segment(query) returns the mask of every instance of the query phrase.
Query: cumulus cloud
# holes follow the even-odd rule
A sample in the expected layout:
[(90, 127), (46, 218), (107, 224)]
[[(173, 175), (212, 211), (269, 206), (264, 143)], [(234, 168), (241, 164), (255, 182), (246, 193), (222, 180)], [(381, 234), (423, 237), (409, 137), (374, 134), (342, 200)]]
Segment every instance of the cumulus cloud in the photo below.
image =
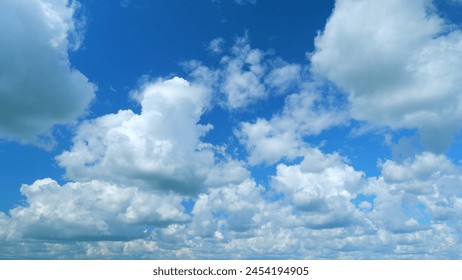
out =
[(48, 258), (145, 258), (149, 259), (244, 258), (266, 257), (277, 258), (348, 258), (359, 259), (460, 258), (460, 241), (462, 205), (460, 188), (462, 177), (461, 169), (444, 156), (425, 152), (403, 162), (387, 160), (379, 164), (382, 171), (380, 176), (366, 178), (363, 172), (355, 170), (346, 159), (336, 153), (326, 154), (317, 149), (305, 149), (303, 160), (295, 164), (279, 164), (269, 186), (260, 186), (250, 178), (237, 183), (228, 183), (204, 191), (193, 197), (193, 208), (187, 212), (183, 207), (184, 198), (180, 195), (130, 186), (122, 186), (102, 181), (68, 183), (62, 186), (50, 179), (43, 179), (22, 187), (21, 191), (26, 197), (25, 204), (12, 209), (8, 215), (0, 213), (1, 257)]
[(239, 38), (236, 42), (232, 49), (233, 56), (226, 56), (222, 58), (224, 80), (221, 86), (221, 91), (225, 93), (227, 105), (231, 109), (235, 109), (244, 107), (260, 99), (266, 98), (266, 92), (262, 80), (264, 74), (266, 70), (262, 62), (265, 54), (260, 49), (251, 49), (249, 44), (247, 38)]
[(321, 89), (304, 74), (306, 69), (301, 65), (287, 62), (280, 58), (274, 56), (271, 51), (265, 52), (250, 46), (248, 37), (244, 36), (237, 39), (231, 50), (231, 54), (222, 56), (220, 67), (212, 69), (197, 61), (190, 61), (183, 64), (188, 72), (191, 79), (197, 83), (209, 87), (222, 94), (223, 98), (217, 101), (220, 105), (232, 111), (239, 110), (254, 105), (263, 100), (286, 95), (284, 106), (282, 112), (274, 114), (270, 119), (259, 118), (252, 122), (242, 122), (239, 128), (235, 130), (235, 134), (246, 148), (249, 155), (248, 162), (252, 165), (263, 163), (272, 164), (284, 158), (292, 159), (302, 155), (301, 149), (306, 145), (302, 138), (309, 135), (316, 135), (333, 126), (343, 123), (348, 119), (345, 109), (335, 102), (336, 98), (328, 91), (323, 93)]
[(315, 40), (316, 51), (311, 55), (312, 71), (325, 76), (346, 91), (352, 106), (351, 111), (353, 117), (395, 129), (404, 128), (419, 129), (423, 145), (436, 152), (446, 151), (450, 144), (454, 133), (461, 128), (462, 118), (462, 110), (461, 89), (458, 83), (461, 79), (462, 59), (462, 32), (446, 24), (437, 14), (431, 2), (423, 0), (404, 1), (351, 1), (339, 0), (323, 31)]
[[(207, 85), (211, 87), (222, 95), (220, 105), (232, 111), (246, 108), (273, 95), (277, 95), (286, 94), (295, 89), (297, 89), (301, 81), (301, 75), (302, 69), (301, 65), (289, 63), (280, 58), (274, 57), (271, 51), (264, 51), (257, 48), (252, 48), (247, 35), (237, 38), (230, 50), (230, 52), (222, 56), (220, 60), (220, 66), (214, 69), (208, 67), (203, 65), (198, 61), (190, 61), (184, 64), (185, 68), (196, 82)], [(218, 38), (211, 41), (208, 49), (216, 53), (221, 53), (222, 38)]]
[(74, 19), (74, 15), (79, 6), (77, 1), (70, 2), (66, 0), (42, 0), (26, 1), (1, 1), (0, 8), (3, 14), (0, 20), (0, 32), (2, 36), (2, 43), (0, 47), (0, 57), (2, 57), (0, 64), (0, 137), (40, 145), (48, 145), (50, 140), (50, 129), (56, 124), (72, 123), (78, 117), (85, 113), (87, 106), (94, 96), (95, 86), (81, 73), (70, 65), (68, 54), (68, 50), (78, 48), (79, 43), (78, 22)]
[(16, 238), (63, 241), (94, 240), (128, 240), (145, 236), (144, 229), (149, 225), (159, 226), (188, 221), (189, 217), (185, 214), (181, 204), (182, 198), (174, 195), (157, 195), (151, 192), (145, 192), (133, 187), (121, 188), (115, 185), (99, 181), (93, 181), (85, 183), (71, 183), (61, 186), (55, 181), (51, 179), (41, 179), (30, 185), (21, 186), (21, 192), (26, 198), (24, 206), (19, 206), (9, 211), (9, 226), (5, 228), (18, 235)]
[(461, 192), (458, 186), (462, 183), (462, 174), (459, 166), (454, 165), (446, 156), (424, 153), (400, 163), (388, 160), (381, 164), (382, 174), (379, 178), (369, 180), (367, 187), (364, 191), (375, 196), (373, 203), (373, 210), (369, 214), (369, 218), (374, 221), (376, 227), (396, 233), (411, 232), (418, 232), (426, 230), (437, 231), (437, 229), (456, 226), (451, 231), (457, 235), (460, 230)]
[(244, 145), (248, 153), (248, 164), (253, 165), (262, 163), (273, 164), (284, 158), (291, 159), (302, 156), (302, 148), (306, 146), (302, 138), (309, 135), (316, 135), (333, 126), (346, 122), (348, 118), (345, 108), (343, 108), (335, 101), (338, 96), (333, 96), (331, 92), (327, 91), (323, 93), (316, 83), (304, 75), (306, 69), (301, 65), (287, 62), (280, 58), (274, 57), (271, 51), (266, 52), (251, 47), (247, 35), (237, 39), (231, 50), (231, 54), (223, 56), (219, 68), (210, 68), (195, 60), (187, 62), (183, 64), (191, 79), (197, 83), (209, 87), (222, 94), (222, 98), (215, 102), (231, 111), (240, 110), (256, 104), (263, 100), (287, 95), (282, 112), (274, 114), (270, 119), (258, 118), (252, 122), (242, 122), (239, 128), (235, 129), (235, 134)]
[(227, 186), (217, 189), (213, 189), (207, 194), (203, 194), (198, 197), (192, 212), (194, 218), (192, 222), (191, 229), (195, 236), (212, 237), (219, 239), (230, 238), (230, 234), (248, 231), (256, 225), (255, 220), (257, 214), (261, 211), (264, 206), (264, 202), (261, 197), (262, 187), (257, 186), (254, 181), (248, 180), (240, 184)]
[(337, 154), (325, 155), (317, 149), (310, 149), (305, 152), (304, 158), (301, 164), (289, 166), (283, 164), (277, 165), (277, 174), (273, 178), (273, 184), (276, 190), (284, 194), (286, 198), (293, 204), (296, 209), (305, 213), (301, 216), (306, 220), (307, 226), (314, 228), (345, 227), (352, 223), (357, 215), (357, 211), (351, 201), (354, 197), (361, 184), (363, 173), (355, 171), (352, 167), (342, 162), (342, 160)]
[(230, 182), (239, 182), (249, 174), (240, 163), (215, 153), (213, 146), (203, 143), (199, 140), (214, 126), (209, 124), (199, 125), (200, 118), (207, 108), (210, 97), (210, 90), (205, 87), (192, 84), (181, 78), (174, 78), (166, 81), (161, 80), (147, 83), (135, 94), (141, 105), (141, 113), (137, 114), (130, 110), (124, 110), (84, 122), (80, 125), (74, 138), (72, 148), (57, 157), (60, 166), (64, 167), (68, 178), (79, 181), (103, 180), (120, 184), (137, 185), (152, 189), (190, 193), (194, 193), (202, 189)]
[(293, 159), (303, 155), (303, 149), (307, 144), (303, 141), (303, 137), (310, 135), (316, 135), (333, 126), (343, 123), (348, 119), (342, 108), (328, 108), (328, 106), (321, 105), (323, 98), (318, 92), (316, 88), (308, 85), (301, 93), (295, 93), (286, 97), (283, 109), (280, 114), (276, 114), (269, 120), (259, 118), (254, 123), (246, 122), (241, 123), (241, 127), (237, 134), (249, 153), (248, 161), (251, 165), (262, 163), (272, 164), (284, 158)]
[[(274, 258), (352, 258), (356, 259), (381, 258), (407, 259), (412, 258), (460, 258), (459, 236), (460, 232), (460, 191), (456, 187), (460, 185), (461, 175), (460, 168), (443, 156), (425, 153), (402, 163), (387, 161), (381, 165), (382, 173), (379, 177), (365, 178), (364, 173), (353, 169), (339, 154), (325, 154), (317, 149), (307, 149), (301, 164), (280, 164), (272, 181), (273, 191), (283, 195), (270, 198), (258, 185), (251, 181), (236, 185), (230, 185), (201, 195), (194, 206), (191, 229), (184, 228), (171, 231), (177, 240), (185, 240), (188, 232), (193, 232), (193, 242), (182, 241), (182, 248), (188, 248), (192, 255), (214, 257), (218, 251), (226, 258), (245, 258), (257, 256), (270, 256)], [(236, 213), (243, 217), (241, 226), (235, 227), (230, 222)], [(417, 191), (408, 185), (419, 185), (422, 190)], [(410, 175), (399, 177), (402, 172)]]

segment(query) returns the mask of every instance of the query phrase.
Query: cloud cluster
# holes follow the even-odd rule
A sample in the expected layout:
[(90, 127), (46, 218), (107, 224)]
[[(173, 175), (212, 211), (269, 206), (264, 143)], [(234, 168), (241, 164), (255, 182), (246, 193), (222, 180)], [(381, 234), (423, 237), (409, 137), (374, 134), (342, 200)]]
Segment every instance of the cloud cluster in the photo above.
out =
[(71, 66), (68, 57), (68, 50), (77, 48), (80, 43), (79, 38), (78, 22), (74, 19), (75, 12), (78, 7), (78, 2), (74, 1), (70, 3), (66, 0), (38, 0), (28, 1), (21, 0), (17, 1), (1, 1), (0, 8), (2, 15), (0, 22), (0, 34), (2, 34), (2, 43), (0, 47), (0, 57), (2, 57), (0, 64), (0, 137), (45, 146), (50, 144), (50, 129), (56, 124), (72, 123), (78, 117), (85, 113), (87, 106), (94, 96), (95, 86), (89, 82), (85, 76)]
[[(306, 145), (302, 138), (311, 135), (317, 135), (329, 128), (344, 123), (348, 120), (346, 110), (333, 101), (336, 97), (329, 93), (322, 93), (322, 88), (305, 75), (305, 67), (299, 64), (289, 63), (277, 57), (270, 51), (265, 52), (251, 47), (248, 37), (244, 36), (237, 39), (231, 49), (231, 54), (225, 55), (221, 58), (220, 67), (213, 69), (207, 67), (196, 61), (191, 61), (185, 64), (191, 78), (198, 83), (209, 87), (222, 94), (224, 98), (217, 101), (224, 107), (231, 111), (242, 110), (264, 101), (277, 97), (286, 96), (282, 111), (272, 116), (269, 120), (260, 117), (253, 121), (241, 122), (239, 128), (235, 130), (235, 134), (247, 149), (249, 165), (256, 165), (261, 163), (272, 164), (284, 159), (292, 159), (303, 155), (303, 149)], [(222, 51), (223, 38), (218, 38), (211, 41), (209, 49), (217, 53)]]
[(48, 252), (41, 257), (72, 258), (178, 258), (251, 258), (260, 257), (283, 258), (460, 258), (459, 236), (461, 231), (462, 193), (458, 187), (462, 182), (462, 169), (443, 156), (427, 152), (401, 163), (388, 160), (380, 164), (381, 176), (366, 178), (363, 172), (355, 170), (346, 159), (337, 154), (325, 154), (317, 149), (306, 149), (302, 162), (295, 164), (279, 164), (269, 186), (264, 187), (249, 179), (205, 190), (193, 198), (193, 205), (190, 211), (183, 207), (186, 197), (176, 194), (117, 185), (101, 181), (71, 183), (61, 186), (51, 179), (38, 180), (31, 185), (24, 185), (21, 190), (26, 197), (26, 204), (12, 209), (8, 215), (0, 214), (0, 236), (4, 244), (1, 257), (14, 256), (14, 244), (21, 242), (23, 249), (19, 255), (40, 257), (41, 252)]
[(325, 76), (347, 92), (352, 106), (351, 111), (353, 117), (380, 125), (388, 126), (394, 129), (404, 128), (419, 129), (423, 144), (434, 152), (442, 152), (448, 148), (455, 132), (461, 128), (462, 118), (462, 109), (461, 88), (458, 82), (461, 78), (462, 60), (462, 32), (448, 25), (439, 17), (430, 1), (423, 0), (401, 1), (383, 1), (379, 3), (367, 0), (355, 1), (338, 0), (333, 13), (329, 19), (323, 32), (315, 39), (316, 50), (311, 54), (312, 71)]
[(292, 159), (302, 156), (307, 143), (303, 141), (303, 137), (311, 135), (317, 135), (323, 131), (334, 126), (347, 122), (347, 116), (343, 109), (338, 107), (330, 108), (326, 106), (319, 106), (325, 99), (320, 95), (318, 90), (312, 86), (308, 86), (300, 92), (288, 95), (285, 100), (284, 106), (281, 113), (273, 115), (270, 120), (259, 118), (254, 122), (241, 122), (241, 128), (236, 132), (242, 144), (244, 144), (249, 155), (248, 160), (249, 164), (253, 165), (261, 163), (273, 164), (282, 159)]
[[(462, 193), (458, 187), (462, 182), (461, 167), (452, 163), (447, 157), (430, 153), (423, 153), (401, 163), (389, 160), (380, 163), (381, 176), (366, 178), (363, 172), (355, 170), (346, 159), (335, 153), (326, 154), (317, 149), (305, 148), (302, 162), (295, 164), (279, 164), (269, 186), (261, 186), (249, 178), (236, 183), (225, 183), (188, 198), (193, 200), (192, 210), (184, 208), (186, 197), (178, 194), (136, 187), (122, 186), (98, 180), (70, 183), (60, 186), (54, 180), (44, 179), (22, 187), (21, 191), (26, 197), (25, 204), (12, 209), (8, 215), (0, 214), (2, 249), (1, 258), (12, 256), (54, 258), (240, 258), (270, 257), (277, 258), (460, 258), (459, 238), (461, 230)], [(19, 253), (14, 244), (23, 243)]]
[[(286, 62), (280, 58), (274, 57), (271, 51), (263, 51), (257, 48), (252, 48), (247, 35), (237, 38), (230, 50), (230, 54), (226, 54), (221, 57), (219, 67), (212, 69), (203, 65), (197, 61), (191, 61), (185, 64), (191, 78), (196, 81), (211, 87), (216, 91), (221, 93), (222, 97), (220, 101), (221, 105), (231, 111), (244, 109), (270, 97), (276, 95), (286, 94), (300, 85), (302, 68), (300, 65)], [(216, 38), (210, 42), (208, 49), (217, 54), (222, 53), (224, 42), (222, 38)]]
[(308, 149), (302, 162), (298, 165), (289, 166), (285, 164), (279, 164), (277, 167), (277, 174), (273, 178), (273, 185), (276, 190), (282, 193), (289, 202), (293, 205), (295, 209), (303, 213), (300, 220), (305, 220), (306, 226), (312, 228), (325, 228), (348, 227), (357, 217), (357, 211), (351, 201), (361, 186), (361, 182), (363, 174), (354, 170), (351, 166), (345, 164), (337, 154), (325, 155), (320, 151), (316, 149)]
[(4, 228), (10, 230), (9, 238), (19, 238), (52, 241), (74, 241), (79, 240), (83, 241), (100, 240), (128, 240), (143, 237), (145, 228), (149, 226), (161, 226), (166, 224), (187, 222), (190, 218), (184, 213), (181, 197), (173, 195), (159, 195), (152, 192), (145, 192), (135, 187), (121, 188), (115, 185), (99, 181), (69, 183), (63, 186), (51, 179), (41, 179), (30, 185), (23, 185), (20, 192), (25, 196), (27, 205), (16, 207), (9, 212), (11, 222), (9, 226)]
[[(394, 232), (407, 232), (431, 228), (443, 223), (459, 225), (461, 221), (459, 214), (461, 210), (461, 192), (458, 187), (462, 182), (462, 175), (460, 166), (455, 166), (447, 157), (430, 153), (417, 154), (414, 159), (398, 163), (388, 160), (381, 164), (382, 176), (368, 186), (368, 191), (378, 197), (374, 201), (375, 213), (371, 214), (380, 226)], [(457, 225), (454, 230), (460, 230)]]

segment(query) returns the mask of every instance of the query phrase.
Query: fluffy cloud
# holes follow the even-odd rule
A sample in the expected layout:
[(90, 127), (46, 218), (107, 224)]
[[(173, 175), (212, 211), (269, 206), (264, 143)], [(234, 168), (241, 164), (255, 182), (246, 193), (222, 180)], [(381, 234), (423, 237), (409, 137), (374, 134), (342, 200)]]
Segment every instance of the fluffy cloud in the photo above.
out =
[[(182, 223), (188, 221), (189, 217), (185, 214), (181, 204), (182, 198), (174, 195), (157, 195), (151, 192), (145, 192), (134, 187), (121, 188), (115, 185), (99, 181), (93, 181), (85, 183), (69, 183), (60, 187), (57, 182), (51, 179), (41, 179), (30, 185), (21, 186), (21, 192), (26, 198), (25, 205), (10, 210), (9, 226), (5, 227), (10, 231), (10, 238), (36, 239), (61, 241), (92, 240), (125, 240), (145, 236), (144, 231), (146, 227), (167, 225), (173, 223)], [(13, 233), (20, 236), (13, 236)]]
[(314, 228), (346, 227), (357, 218), (357, 211), (351, 201), (360, 187), (363, 175), (361, 172), (357, 172), (350, 166), (342, 162), (342, 160), (337, 154), (325, 155), (317, 149), (311, 149), (306, 151), (303, 161), (298, 165), (288, 166), (284, 164), (277, 165), (277, 175), (273, 177), (273, 184), (276, 190), (284, 194), (286, 198), (293, 204), (296, 210), (303, 212), (302, 219), (306, 220), (307, 226)]
[[(258, 256), (270, 256), (274, 258), (352, 258), (356, 259), (381, 258), (407, 259), (412, 258), (460, 258), (459, 236), (460, 232), (460, 192), (457, 188), (462, 180), (460, 169), (443, 156), (425, 153), (401, 163), (390, 161), (381, 164), (382, 176), (365, 178), (363, 173), (355, 170), (338, 154), (324, 154), (318, 149), (307, 149), (302, 163), (292, 165), (280, 164), (272, 181), (274, 189), (266, 191), (251, 181), (212, 190), (208, 193), (200, 195), (192, 212), (193, 216), (190, 229), (175, 227), (170, 232), (176, 240), (181, 240), (182, 250), (189, 250), (192, 256), (217, 258), (217, 251), (225, 258), (246, 258)], [(237, 228), (231, 223), (236, 215), (241, 217), (242, 221)], [(408, 187), (409, 185), (420, 186), (421, 192)], [(186, 236), (196, 236), (189, 244)], [(159, 248), (166, 248), (159, 241)]]
[(303, 140), (303, 136), (316, 135), (328, 128), (346, 121), (346, 114), (339, 108), (333, 109), (319, 105), (323, 99), (315, 88), (311, 87), (304, 88), (301, 93), (292, 94), (286, 97), (284, 107), (281, 113), (275, 115), (269, 120), (259, 118), (255, 123), (245, 122), (241, 123), (241, 127), (237, 134), (249, 153), (248, 161), (251, 165), (262, 163), (272, 164), (283, 158), (292, 159), (303, 155), (303, 148), (307, 145)]
[(454, 165), (449, 159), (444, 156), (430, 153), (423, 153), (410, 160), (399, 163), (388, 160), (381, 164), (382, 176), (375, 180), (370, 180), (367, 192), (376, 196), (374, 200), (374, 211), (370, 213), (370, 217), (374, 220), (377, 226), (395, 232), (406, 232), (438, 227), (442, 224), (449, 225), (460, 225), (461, 199), (462, 191), (458, 188), (462, 183), (462, 173), (459, 166)]
[(217, 189), (210, 190), (210, 193), (200, 195), (196, 202), (192, 213), (194, 218), (192, 222), (191, 229), (195, 236), (214, 237), (218, 239), (228, 238), (234, 233), (244, 232), (249, 230), (255, 226), (256, 215), (264, 208), (264, 202), (261, 197), (262, 188), (256, 185), (255, 182), (249, 180), (237, 185), (232, 185)]
[(233, 56), (226, 56), (222, 58), (224, 82), (221, 85), (221, 91), (225, 93), (227, 106), (231, 109), (235, 109), (244, 107), (266, 96), (266, 91), (262, 81), (263, 76), (266, 70), (262, 62), (265, 54), (260, 49), (251, 49), (249, 44), (247, 38), (239, 38), (236, 42), (232, 49)]
[(123, 184), (143, 186), (150, 189), (194, 193), (202, 189), (230, 182), (238, 182), (249, 175), (241, 163), (225, 158), (216, 153), (213, 146), (201, 142), (200, 138), (212, 128), (211, 124), (204, 125), (198, 124), (201, 116), (207, 108), (211, 92), (205, 87), (192, 84), (180, 78), (174, 78), (170, 80), (146, 83), (136, 95), (141, 105), (141, 113), (137, 114), (130, 110), (124, 110), (84, 122), (78, 129), (72, 149), (63, 153), (57, 157), (59, 164), (66, 169), (67, 177), (77, 181), (102, 180)]
[(183, 197), (173, 194), (97, 181), (70, 183), (60, 186), (52, 179), (44, 179), (22, 187), (21, 191), (26, 197), (25, 204), (11, 210), (9, 215), (0, 214), (0, 242), (3, 249), (0, 254), (2, 258), (20, 257), (29, 258), (145, 258), (149, 259), (242, 258), (268, 257), (275, 258), (351, 258), (355, 259), (418, 258), (459, 258), (461, 250), (459, 239), (461, 229), (462, 193), (458, 187), (462, 182), (462, 173), (459, 167), (443, 156), (426, 152), (404, 162), (387, 161), (380, 163), (382, 174), (378, 177), (365, 178), (364, 173), (355, 170), (338, 154), (325, 154), (317, 149), (305, 149), (303, 161), (297, 164), (279, 164), (270, 186), (260, 186), (250, 179), (209, 189), (192, 198), (194, 205), (188, 215), (183, 207)]
[(0, 64), (0, 137), (41, 145), (46, 145), (53, 125), (72, 122), (84, 113), (87, 106), (94, 96), (95, 87), (82, 73), (71, 67), (67, 53), (69, 48), (77, 48), (79, 44), (78, 25), (73, 17), (78, 6), (78, 2), (74, 1), (70, 3), (66, 0), (40, 0), (28, 1), (20, 0), (18, 1), (1, 1), (0, 6), (3, 15), (0, 20), (0, 32), (2, 36), (2, 43), (0, 47), (0, 57), (2, 57)]
[[(184, 64), (192, 79), (197, 82), (214, 88), (214, 90), (221, 93), (222, 97), (220, 101), (221, 105), (229, 110), (236, 110), (248, 107), (273, 95), (277, 95), (286, 94), (292, 90), (297, 89), (301, 81), (301, 77), (302, 67), (297, 64), (292, 64), (285, 61), (280, 58), (273, 57), (271, 51), (263, 51), (257, 48), (251, 48), (248, 37), (246, 36), (237, 38), (229, 53), (220, 58), (220, 67), (213, 69), (208, 68), (197, 61), (190, 61)], [(215, 53), (221, 53), (222, 50), (223, 38), (218, 38), (211, 41), (208, 49)]]
[(324, 30), (315, 40), (316, 50), (311, 56), (312, 70), (327, 77), (347, 92), (352, 106), (351, 111), (353, 117), (381, 125), (385, 125), (395, 129), (408, 128), (418, 129), (423, 143), (433, 151), (440, 152), (448, 148), (455, 132), (461, 128), (462, 118), (462, 110), (461, 89), (458, 83), (461, 79), (462, 59), (462, 34), (459, 30), (447, 25), (436, 13), (430, 1), (423, 0), (401, 1), (396, 0), (379, 2), (366, 0), (356, 1), (337, 0), (335, 9)]

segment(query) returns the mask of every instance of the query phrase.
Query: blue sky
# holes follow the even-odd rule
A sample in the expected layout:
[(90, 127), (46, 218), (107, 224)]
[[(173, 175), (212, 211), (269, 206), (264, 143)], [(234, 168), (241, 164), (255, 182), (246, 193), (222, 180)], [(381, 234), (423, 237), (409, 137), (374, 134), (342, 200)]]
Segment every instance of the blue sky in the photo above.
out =
[(17, 0), (0, 2), (0, 186), (0, 259), (253, 259), (257, 258), (308, 259), (460, 259), (462, 250), (462, 172), (461, 168), (462, 88), (462, 2), (457, 0), (374, 1), (370, 0), (302, 1), (229, 0), (173, 1), (124, 0), (118, 1)]

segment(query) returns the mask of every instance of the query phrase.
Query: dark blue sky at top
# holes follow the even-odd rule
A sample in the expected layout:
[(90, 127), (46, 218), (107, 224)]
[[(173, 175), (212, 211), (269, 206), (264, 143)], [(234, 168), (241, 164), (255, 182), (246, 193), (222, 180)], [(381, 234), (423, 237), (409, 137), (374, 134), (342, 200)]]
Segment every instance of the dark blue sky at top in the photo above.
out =
[[(125, 9), (116, 1), (82, 1), (84, 15), (87, 21), (83, 48), (71, 55), (72, 64), (99, 86), (98, 99), (92, 110), (105, 110), (104, 107), (120, 108), (119, 103), (112, 106), (107, 102), (126, 102), (128, 92), (135, 87), (139, 78), (143, 75), (154, 77), (163, 77), (171, 75), (183, 75), (180, 63), (193, 59), (203, 61), (207, 66), (219, 62), (216, 56), (210, 54), (206, 49), (211, 40), (222, 36), (226, 41), (225, 48), (230, 47), (236, 38), (248, 32), (252, 47), (264, 50), (272, 49), (287, 61), (300, 63), (306, 60), (306, 53), (313, 50), (314, 37), (323, 27), (333, 7), (333, 1), (285, 1), (283, 10), (277, 1), (262, 1), (255, 5), (246, 4), (238, 5), (232, 1), (213, 1), (209, 0), (193, 1), (132, 1)], [(115, 96), (113, 90), (119, 94)]]

